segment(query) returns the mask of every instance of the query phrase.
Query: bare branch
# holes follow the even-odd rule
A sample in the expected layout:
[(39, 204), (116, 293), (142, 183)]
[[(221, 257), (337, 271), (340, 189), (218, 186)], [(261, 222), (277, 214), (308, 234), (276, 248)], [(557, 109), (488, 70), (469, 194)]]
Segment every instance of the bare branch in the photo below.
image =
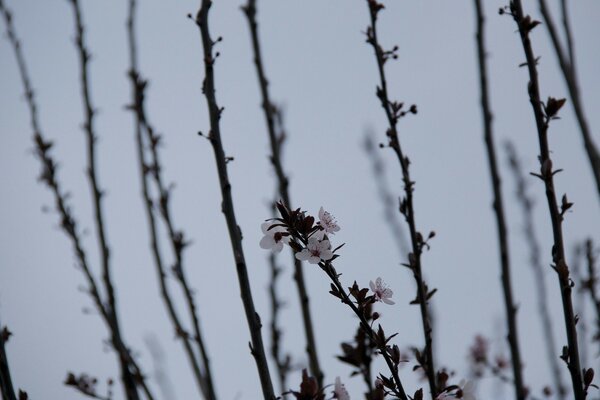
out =
[(206, 99), (210, 123), (210, 131), (208, 138), (214, 151), (222, 196), (222, 211), (225, 217), (229, 234), (236, 266), (242, 299), (251, 337), (251, 352), (255, 360), (265, 400), (274, 400), (275, 398), (264, 347), (261, 335), (261, 326), (260, 318), (255, 309), (246, 264), (242, 243), (241, 230), (237, 223), (231, 192), (231, 185), (229, 181), (227, 166), (228, 159), (225, 154), (221, 139), (220, 120), (223, 109), (218, 106), (215, 93), (214, 64), (218, 53), (213, 53), (213, 49), (216, 42), (210, 36), (208, 21), (209, 11), (212, 4), (212, 0), (202, 0), (200, 8), (196, 16), (195, 21), (200, 31), (203, 50), (205, 76), (202, 89)]

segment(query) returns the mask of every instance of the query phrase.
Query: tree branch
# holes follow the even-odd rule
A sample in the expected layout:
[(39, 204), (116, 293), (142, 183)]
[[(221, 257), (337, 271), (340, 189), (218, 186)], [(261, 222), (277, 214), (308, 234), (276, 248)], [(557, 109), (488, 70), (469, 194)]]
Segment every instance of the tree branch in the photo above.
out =
[[(268, 87), (268, 81), (264, 70), (258, 32), (256, 0), (249, 0), (242, 9), (247, 18), (250, 30), (254, 60), (262, 98), (262, 106), (267, 127), (271, 150), (270, 159), (277, 178), (278, 188), (278, 194), (288, 207), (292, 208), (289, 192), (289, 180), (283, 168), (281, 151), (285, 136), (282, 129), (278, 134), (276, 127), (277, 110), (275, 105), (271, 102)], [(301, 261), (296, 259), (292, 251), (291, 255), (294, 263), (294, 277), (298, 291), (306, 340), (306, 350), (309, 360), (310, 372), (317, 380), (319, 387), (323, 387), (324, 376), (319, 363), (311, 313), (309, 305), (309, 298), (304, 278)]]
[(228, 159), (225, 155), (221, 139), (220, 120), (223, 109), (218, 106), (215, 93), (214, 62), (219, 53), (213, 54), (213, 48), (216, 42), (210, 36), (208, 21), (209, 11), (212, 4), (212, 0), (202, 0), (200, 8), (196, 16), (195, 21), (200, 31), (203, 50), (205, 76), (202, 89), (206, 99), (210, 123), (210, 132), (207, 136), (213, 148), (219, 179), (222, 196), (222, 211), (225, 217), (229, 234), (237, 272), (241, 295), (243, 303), (251, 337), (251, 351), (256, 363), (263, 394), (265, 400), (274, 400), (275, 398), (261, 334), (261, 323), (260, 318), (254, 306), (242, 243), (241, 230), (237, 223), (231, 192), (231, 185), (229, 181), (227, 167)]
[(510, 257), (505, 214), (503, 202), (502, 184), (498, 165), (493, 132), (492, 115), (489, 96), (486, 58), (484, 16), (483, 6), (481, 0), (474, 0), (477, 20), (476, 38), (481, 94), (481, 103), (483, 119), (483, 132), (493, 192), (493, 208), (496, 221), (501, 269), (501, 277), (508, 332), (507, 339), (510, 349), (515, 392), (515, 399), (524, 400), (527, 396), (523, 380), (521, 355), (518, 337), (517, 314), (517, 307), (514, 302), (511, 278)]
[(570, 372), (575, 400), (584, 400), (585, 398), (579, 354), (575, 317), (572, 304), (570, 272), (566, 260), (562, 226), (564, 212), (571, 206), (564, 195), (561, 210), (557, 201), (554, 183), (554, 175), (559, 171), (553, 170), (548, 141), (548, 131), (549, 123), (564, 103), (559, 100), (549, 98), (547, 105), (541, 102), (537, 69), (537, 60), (533, 52), (529, 35), (531, 30), (535, 28), (537, 21), (533, 21), (530, 16), (524, 16), (520, 0), (511, 0), (510, 5), (510, 12), (517, 25), (526, 58), (526, 62), (529, 74), (528, 93), (533, 110), (537, 129), (540, 152), (539, 158), (540, 166), (540, 175), (536, 174), (544, 183), (552, 226), (554, 243), (552, 249), (553, 267), (557, 273), (561, 292), (564, 318), (568, 344), (563, 352), (563, 357)]

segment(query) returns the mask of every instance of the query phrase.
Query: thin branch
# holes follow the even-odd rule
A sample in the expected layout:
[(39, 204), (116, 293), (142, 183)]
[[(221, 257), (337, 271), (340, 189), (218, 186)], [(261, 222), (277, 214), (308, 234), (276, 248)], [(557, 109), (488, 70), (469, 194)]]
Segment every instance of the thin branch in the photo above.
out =
[(598, 278), (596, 268), (597, 252), (594, 248), (593, 243), (591, 239), (587, 239), (585, 243), (585, 255), (587, 266), (588, 277), (583, 286), (588, 291), (594, 307), (596, 324), (596, 329), (597, 331), (593, 337), (600, 342), (600, 295), (597, 290), (597, 286)]
[[(102, 264), (102, 277), (108, 299), (105, 307), (112, 327), (112, 342), (122, 342), (116, 307), (115, 291), (112, 282), (110, 266), (110, 251), (107, 243), (104, 219), (101, 202), (103, 194), (98, 181), (96, 162), (96, 145), (97, 137), (95, 133), (94, 124), (95, 111), (91, 102), (89, 75), (89, 61), (91, 56), (86, 46), (85, 39), (85, 32), (82, 20), (81, 8), (78, 0), (69, 0), (73, 9), (75, 20), (76, 36), (75, 40), (80, 66), (80, 79), (85, 118), (83, 126), (86, 135), (87, 147), (87, 159), (88, 163), (87, 170), (90, 187), (92, 193), (96, 231), (98, 239)], [(134, 378), (129, 368), (126, 358), (120, 357), (122, 377), (128, 397), (132, 399), (139, 399)]]
[(276, 254), (272, 252), (269, 256), (269, 265), (271, 273), (271, 278), (269, 286), (269, 293), (272, 319), (270, 324), (271, 340), (271, 355), (276, 366), (281, 392), (288, 390), (287, 381), (287, 376), (290, 370), (291, 358), (289, 354), (282, 354), (281, 347), (281, 340), (282, 332), (279, 326), (279, 316), (282, 305), (282, 302), (279, 298), (277, 291), (277, 282), (282, 270), (277, 264)]
[(562, 0), (563, 24), (567, 41), (567, 51), (565, 51), (561, 43), (557, 28), (551, 15), (545, 0), (539, 0), (539, 5), (542, 16), (553, 46), (566, 84), (575, 114), (583, 139), (584, 145), (596, 184), (599, 197), (600, 195), (600, 152), (594, 141), (584, 110), (579, 89), (578, 77), (575, 68), (574, 50), (571, 30), (569, 24), (566, 4), (565, 0)]
[[(5, 345), (12, 333), (6, 328), (8, 327), (0, 325), (0, 393), (2, 398), (6, 400), (17, 400), (13, 386), (10, 371), (7, 354), (5, 349)], [(0, 0), (0, 11), (5, 12), (2, 0)]]
[(377, 63), (380, 81), (377, 91), (377, 95), (385, 112), (388, 122), (387, 136), (389, 141), (388, 146), (392, 148), (396, 154), (401, 167), (405, 194), (405, 198), (401, 200), (400, 211), (405, 217), (409, 227), (412, 251), (408, 256), (409, 260), (408, 267), (413, 273), (417, 288), (417, 298), (415, 302), (419, 304), (423, 330), (425, 340), (424, 359), (421, 363), (428, 380), (431, 395), (432, 399), (437, 396), (436, 373), (434, 358), (432, 330), (430, 312), (428, 302), (433, 292), (429, 292), (422, 276), (421, 256), (424, 247), (428, 246), (421, 233), (417, 231), (413, 201), (414, 183), (410, 176), (409, 166), (410, 162), (408, 157), (404, 155), (399, 139), (397, 128), (397, 123), (399, 119), (409, 113), (417, 113), (416, 106), (411, 106), (409, 110), (403, 110), (404, 104), (395, 101), (391, 101), (388, 94), (387, 83), (384, 67), (385, 62), (391, 58), (396, 58), (397, 47), (391, 50), (385, 50), (381, 47), (377, 34), (377, 17), (383, 6), (375, 0), (367, 0), (370, 14), (370, 25), (367, 30), (367, 42), (373, 47)]
[(202, 42), (205, 75), (202, 88), (207, 104), (210, 123), (210, 131), (207, 136), (213, 148), (219, 179), (222, 196), (222, 211), (225, 217), (232, 247), (240, 288), (241, 295), (251, 337), (251, 351), (256, 363), (263, 394), (265, 400), (274, 400), (275, 398), (264, 347), (261, 335), (261, 321), (254, 305), (242, 243), (242, 237), (241, 230), (237, 223), (231, 192), (231, 186), (228, 176), (227, 165), (228, 159), (225, 154), (222, 143), (220, 128), (220, 120), (223, 109), (218, 106), (215, 93), (214, 62), (219, 53), (213, 53), (215, 43), (222, 39), (218, 38), (216, 42), (211, 38), (208, 23), (209, 10), (212, 4), (212, 0), (202, 0), (200, 8), (194, 20), (199, 28)]
[[(267, 127), (271, 150), (270, 159), (277, 178), (279, 195), (288, 207), (292, 208), (289, 192), (289, 180), (283, 168), (281, 151), (285, 136), (282, 128), (278, 134), (276, 127), (277, 111), (275, 105), (271, 102), (268, 87), (268, 82), (264, 69), (258, 32), (256, 0), (249, 0), (242, 9), (246, 16), (250, 29), (254, 63), (256, 68), (262, 99), (262, 106)], [(324, 375), (320, 366), (318, 357), (315, 337), (308, 296), (301, 261), (296, 259), (292, 251), (291, 255), (294, 263), (294, 277), (298, 291), (306, 340), (306, 348), (311, 373), (317, 380), (319, 387), (323, 387)]]
[[(176, 311), (167, 283), (167, 272), (163, 262), (158, 243), (157, 225), (154, 214), (153, 207), (154, 203), (150, 194), (149, 184), (150, 176), (154, 177), (160, 193), (161, 214), (167, 225), (176, 260), (174, 271), (184, 289), (195, 331), (194, 342), (198, 344), (203, 362), (207, 359), (205, 352), (194, 302), (183, 272), (182, 263), (182, 253), (184, 246), (182, 234), (176, 235), (172, 222), (168, 205), (168, 191), (162, 183), (160, 162), (158, 158), (158, 146), (159, 140), (147, 120), (144, 105), (146, 81), (141, 78), (137, 64), (137, 51), (135, 33), (135, 20), (136, 0), (130, 0), (127, 26), (130, 55), (130, 70), (129, 75), (132, 85), (132, 103), (131, 107), (135, 114), (135, 127), (137, 150), (142, 186), (142, 193), (149, 225), (152, 251), (158, 275), (161, 293), (170, 318), (175, 328), (176, 335), (182, 339), (184, 350), (192, 367), (193, 373), (199, 389), (205, 398), (211, 400), (216, 400), (208, 361), (204, 366), (204, 374), (190, 342), (191, 337), (185, 330)], [(151, 161), (146, 161), (144, 131), (152, 149)]]
[(383, 207), (383, 211), (384, 219), (390, 230), (400, 253), (401, 257), (405, 257), (410, 251), (404, 231), (397, 217), (398, 205), (398, 200), (390, 191), (385, 176), (385, 164), (378, 151), (378, 147), (376, 146), (374, 137), (369, 133), (365, 135), (364, 144), (364, 148), (367, 155), (371, 162), (372, 172), (372, 176), (376, 184), (379, 197)]
[(548, 129), (550, 120), (555, 117), (564, 101), (549, 98), (546, 104), (541, 101), (537, 69), (537, 60), (533, 52), (529, 35), (531, 30), (535, 28), (537, 21), (533, 21), (530, 16), (524, 16), (521, 0), (511, 0), (510, 5), (510, 12), (517, 25), (526, 58), (526, 62), (529, 74), (528, 93), (533, 110), (537, 129), (540, 152), (539, 158), (540, 166), (540, 174), (536, 174), (544, 183), (552, 226), (554, 243), (552, 249), (553, 267), (557, 273), (561, 294), (565, 326), (568, 344), (563, 351), (563, 359), (566, 363), (570, 372), (575, 400), (584, 400), (585, 396), (579, 354), (575, 315), (573, 311), (571, 282), (569, 270), (566, 259), (562, 227), (563, 215), (572, 204), (568, 202), (565, 194), (562, 199), (562, 205), (559, 210), (554, 183), (554, 175), (559, 171), (553, 170), (548, 141)]
[(535, 224), (533, 215), (534, 201), (527, 192), (528, 185), (522, 172), (522, 168), (514, 146), (509, 142), (505, 142), (505, 148), (508, 156), (510, 168), (517, 186), (516, 195), (517, 199), (522, 211), (524, 237), (529, 251), (529, 263), (533, 271), (537, 297), (537, 303), (546, 349), (547, 362), (552, 374), (552, 379), (557, 399), (564, 400), (566, 395), (566, 389), (563, 382), (561, 371), (558, 361), (558, 349), (553, 328), (552, 319), (548, 306), (548, 298), (546, 282), (544, 278), (544, 269), (541, 259), (541, 251), (539, 241), (535, 229)]
[(493, 193), (493, 208), (496, 221), (501, 269), (501, 277), (508, 332), (507, 339), (510, 350), (515, 393), (515, 399), (523, 400), (528, 396), (524, 387), (520, 347), (518, 339), (517, 310), (514, 300), (511, 278), (510, 257), (505, 214), (503, 202), (502, 183), (498, 165), (493, 132), (492, 115), (489, 96), (486, 59), (487, 55), (485, 44), (485, 21), (483, 7), (481, 0), (474, 0), (477, 20), (476, 38), (481, 94), (481, 102), (483, 121), (483, 131)]
[(67, 202), (68, 195), (62, 189), (57, 177), (57, 164), (51, 154), (53, 143), (45, 138), (40, 127), (34, 93), (20, 43), (15, 33), (11, 14), (4, 6), (0, 0), (0, 7), (7, 26), (7, 34), (15, 54), (30, 115), (30, 122), (33, 132), (33, 139), (35, 146), (35, 154), (42, 164), (42, 171), (39, 179), (45, 183), (53, 194), (56, 210), (60, 217), (62, 229), (70, 240), (79, 266), (83, 272), (87, 282), (89, 294), (112, 335), (112, 344), (119, 358), (124, 389), (128, 399), (139, 399), (135, 385), (135, 381), (142, 386), (148, 398), (153, 399), (145, 384), (143, 374), (119, 335), (115, 335), (115, 326), (114, 321), (106, 305), (102, 300), (97, 284), (88, 262), (86, 253), (83, 247), (77, 223)]

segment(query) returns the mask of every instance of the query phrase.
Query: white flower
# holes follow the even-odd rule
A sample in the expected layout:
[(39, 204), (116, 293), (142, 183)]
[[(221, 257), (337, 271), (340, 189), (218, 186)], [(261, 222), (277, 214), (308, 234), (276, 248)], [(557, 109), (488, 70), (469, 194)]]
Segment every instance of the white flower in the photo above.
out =
[(344, 384), (341, 381), (339, 377), (336, 377), (335, 382), (333, 393), (334, 397), (333, 396), (334, 399), (343, 400), (350, 400), (350, 397), (346, 389)]
[(318, 264), (322, 260), (324, 261), (329, 260), (333, 257), (333, 253), (331, 250), (331, 246), (329, 240), (320, 240), (311, 237), (306, 248), (299, 252), (295, 255), (297, 259), (303, 261), (307, 261), (312, 264)]
[(447, 400), (452, 399), (455, 397), (448, 392), (444, 391), (443, 391), (436, 396), (435, 400)]
[(259, 244), (261, 248), (274, 251), (275, 252), (279, 252), (283, 249), (283, 245), (289, 241), (289, 236), (283, 235), (286, 231), (284, 227), (279, 226), (269, 229), (273, 224), (266, 222), (260, 225), (264, 235)]
[(330, 213), (326, 211), (321, 207), (319, 211), (319, 223), (322, 228), (328, 233), (333, 234), (341, 229), (338, 224), (336, 220)]
[(381, 301), (385, 303), (391, 305), (396, 303), (390, 299), (393, 295), (393, 291), (387, 287), (387, 286), (384, 282), (381, 277), (378, 277), (375, 282), (370, 281), (370, 287), (374, 294), (376, 301)]
[(459, 388), (460, 387), (462, 392), (462, 396), (461, 399), (466, 400), (475, 400), (475, 386), (473, 382), (471, 381), (461, 380), (459, 384)]

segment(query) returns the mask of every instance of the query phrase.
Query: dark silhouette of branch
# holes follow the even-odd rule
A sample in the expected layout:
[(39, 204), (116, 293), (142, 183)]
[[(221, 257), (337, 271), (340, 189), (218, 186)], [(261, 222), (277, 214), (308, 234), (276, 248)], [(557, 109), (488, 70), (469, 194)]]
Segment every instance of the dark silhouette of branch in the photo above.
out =
[[(394, 150), (401, 166), (405, 195), (400, 204), (400, 212), (404, 215), (409, 227), (412, 251), (408, 256), (409, 261), (406, 265), (413, 273), (417, 288), (417, 297), (413, 303), (419, 304), (425, 342), (425, 348), (421, 364), (427, 377), (432, 398), (436, 397), (438, 393), (436, 385), (436, 373), (434, 360), (433, 343), (431, 320), (428, 302), (435, 290), (430, 292), (422, 276), (421, 256), (424, 248), (428, 246), (421, 233), (417, 231), (413, 201), (414, 182), (410, 176), (409, 167), (410, 163), (409, 158), (405, 156), (399, 140), (397, 125), (399, 119), (409, 113), (415, 114), (417, 110), (415, 105), (411, 106), (409, 110), (404, 110), (401, 102), (391, 101), (388, 94), (387, 83), (384, 67), (385, 62), (392, 58), (396, 58), (397, 46), (390, 50), (385, 50), (381, 47), (377, 34), (377, 20), (378, 14), (384, 6), (375, 0), (367, 0), (370, 16), (370, 25), (367, 29), (367, 42), (373, 47), (377, 63), (380, 81), (377, 91), (377, 95), (385, 112), (389, 124), (387, 132), (388, 146)], [(428, 238), (433, 237), (433, 231)]]
[(508, 332), (507, 336), (511, 357), (515, 394), (515, 399), (524, 400), (527, 395), (523, 380), (521, 355), (518, 337), (517, 314), (517, 307), (514, 301), (511, 279), (510, 257), (505, 214), (503, 202), (502, 183), (498, 165), (493, 132), (492, 115), (489, 96), (486, 59), (487, 55), (485, 44), (485, 22), (483, 6), (481, 0), (474, 0), (477, 20), (476, 27), (476, 38), (481, 95), (481, 105), (482, 109), (484, 138), (493, 192), (493, 208), (496, 221), (501, 269), (501, 277)]
[(574, 291), (574, 313), (578, 316), (577, 329), (578, 336), (580, 347), (580, 361), (582, 365), (587, 365), (588, 345), (588, 332), (586, 312), (587, 295), (585, 285), (585, 280), (583, 276), (586, 266), (583, 265), (585, 261), (585, 242), (576, 243), (573, 245), (572, 252), (572, 261), (571, 276), (575, 286), (579, 285), (579, 289)]
[(108, 306), (103, 302), (95, 279), (88, 262), (86, 253), (82, 245), (81, 236), (70, 206), (67, 202), (68, 195), (62, 188), (57, 177), (57, 164), (51, 154), (52, 142), (44, 138), (39, 122), (34, 94), (20, 43), (15, 33), (11, 15), (0, 1), (0, 7), (7, 26), (7, 34), (15, 54), (30, 115), (30, 121), (33, 132), (33, 139), (35, 146), (35, 154), (42, 164), (42, 171), (39, 179), (48, 186), (53, 195), (56, 209), (61, 221), (61, 227), (70, 240), (79, 266), (83, 272), (88, 285), (88, 292), (111, 334), (111, 342), (119, 358), (122, 380), (127, 398), (131, 400), (140, 399), (135, 384), (141, 385), (148, 399), (153, 399), (144, 381), (143, 374), (118, 333), (117, 326)]
[[(176, 233), (170, 213), (169, 204), (169, 192), (162, 182), (160, 162), (158, 156), (159, 137), (155, 134), (147, 119), (144, 106), (145, 90), (148, 82), (141, 78), (137, 64), (137, 53), (135, 33), (135, 20), (136, 0), (130, 0), (127, 24), (129, 49), (130, 53), (130, 68), (129, 75), (132, 85), (132, 103), (131, 108), (135, 114), (135, 128), (137, 149), (142, 185), (142, 193), (149, 225), (152, 251), (158, 275), (161, 293), (170, 318), (175, 328), (176, 334), (181, 339), (199, 389), (205, 398), (212, 400), (216, 399), (208, 361), (199, 327), (199, 322), (193, 298), (183, 271), (182, 260), (182, 253), (186, 243), (183, 240), (183, 233)], [(178, 280), (182, 284), (193, 324), (195, 333), (193, 339), (185, 330), (173, 303), (167, 281), (167, 272), (160, 251), (158, 241), (157, 225), (153, 209), (154, 203), (151, 196), (149, 187), (150, 177), (153, 176), (160, 193), (160, 210), (168, 229), (176, 261), (173, 269)], [(201, 354), (204, 372), (192, 347), (192, 343), (196, 343)], [(146, 160), (146, 140), (151, 150), (151, 161)], [(146, 133), (145, 140), (142, 132)]]
[(558, 363), (557, 353), (558, 349), (553, 329), (552, 318), (547, 304), (548, 298), (546, 283), (544, 277), (544, 269), (541, 258), (541, 251), (539, 241), (535, 230), (535, 226), (533, 214), (534, 202), (527, 191), (528, 186), (515, 148), (510, 142), (506, 142), (505, 147), (509, 161), (509, 165), (516, 183), (516, 197), (522, 211), (524, 237), (529, 251), (529, 263), (533, 271), (536, 288), (537, 302), (538, 310), (542, 327), (546, 350), (547, 361), (551, 371), (553, 384), (557, 398), (561, 400), (565, 399), (566, 391), (562, 378), (561, 370)]
[(537, 69), (537, 60), (532, 49), (529, 34), (539, 22), (531, 19), (529, 15), (524, 15), (520, 0), (511, 0), (510, 5), (510, 13), (517, 24), (526, 59), (526, 63), (529, 74), (528, 93), (533, 110), (537, 129), (540, 152), (539, 158), (540, 166), (540, 174), (534, 174), (544, 182), (545, 189), (552, 226), (554, 243), (552, 249), (553, 267), (557, 273), (560, 287), (568, 346), (563, 347), (563, 355), (561, 356), (566, 363), (570, 372), (575, 400), (585, 400), (585, 393), (579, 356), (578, 342), (575, 316), (573, 311), (571, 282), (569, 270), (566, 259), (562, 227), (564, 213), (573, 205), (567, 201), (566, 195), (563, 196), (560, 208), (557, 200), (553, 176), (561, 170), (553, 170), (548, 141), (548, 129), (550, 121), (554, 118), (564, 103), (564, 99), (549, 98), (545, 104), (541, 101)]
[(587, 290), (594, 306), (596, 327), (597, 331), (594, 336), (595, 340), (600, 341), (600, 295), (597, 290), (597, 284), (598, 280), (596, 268), (597, 252), (594, 248), (593, 243), (591, 239), (587, 239), (585, 243), (585, 255), (587, 266), (588, 277), (584, 282), (583, 289)]
[(278, 295), (277, 290), (277, 282), (282, 270), (277, 264), (276, 254), (272, 252), (269, 256), (269, 265), (271, 273), (271, 278), (269, 286), (269, 293), (272, 319), (270, 324), (271, 340), (271, 355), (276, 366), (280, 386), (282, 393), (288, 389), (287, 382), (287, 376), (291, 368), (291, 358), (289, 354), (282, 354), (281, 345), (281, 340), (282, 332), (279, 326), (279, 316), (281, 308), (283, 304)]
[[(0, 323), (0, 393), (2, 398), (6, 400), (17, 400), (14, 390), (11, 377), (7, 354), (5, 348), (5, 344), (12, 334), (5, 325), (4, 328)], [(5, 13), (5, 10), (1, 0), (0, 1), (0, 10)]]
[[(292, 207), (289, 192), (289, 180), (283, 168), (282, 161), (282, 147), (285, 137), (283, 129), (277, 131), (276, 126), (278, 115), (276, 107), (269, 98), (268, 82), (264, 69), (258, 32), (256, 0), (249, 0), (242, 9), (247, 18), (250, 30), (253, 53), (253, 58), (261, 91), (262, 103), (271, 149), (270, 159), (277, 178), (278, 194), (288, 207)], [(323, 387), (324, 374), (321, 369), (319, 362), (313, 325), (309, 304), (309, 299), (304, 278), (301, 261), (296, 259), (291, 252), (294, 265), (294, 277), (298, 291), (306, 339), (306, 350), (309, 362), (310, 372), (317, 380), (319, 387)]]
[(557, 59), (564, 78), (579, 127), (582, 135), (585, 148), (595, 180), (598, 193), (600, 197), (600, 152), (593, 139), (592, 133), (584, 111), (580, 93), (578, 77), (575, 67), (575, 61), (573, 41), (568, 17), (566, 1), (561, 0), (561, 6), (563, 18), (563, 25), (565, 32), (567, 46), (567, 50), (564, 49), (559, 36), (558, 30), (545, 0), (539, 0), (539, 5), (542, 16), (556, 54)]
[(383, 207), (384, 215), (384, 219), (389, 228), (392, 233), (394, 240), (398, 247), (401, 257), (405, 257), (410, 251), (404, 231), (397, 218), (398, 205), (398, 201), (389, 189), (385, 177), (385, 165), (383, 160), (378, 151), (373, 135), (369, 133), (365, 135), (364, 143), (364, 148), (367, 155), (371, 162), (372, 174), (376, 184), (379, 197)]
[(202, 0), (200, 8), (195, 18), (195, 22), (199, 28), (202, 42), (205, 75), (202, 87), (207, 103), (210, 125), (210, 130), (207, 137), (211, 144), (214, 152), (222, 196), (222, 211), (225, 217), (229, 234), (236, 266), (242, 300), (244, 307), (251, 337), (251, 351), (256, 363), (262, 390), (265, 400), (274, 400), (275, 398), (261, 333), (261, 321), (254, 305), (242, 243), (242, 237), (241, 230), (237, 223), (231, 192), (231, 185), (228, 177), (227, 164), (230, 158), (226, 157), (221, 138), (220, 121), (223, 109), (218, 106), (215, 93), (214, 63), (219, 53), (213, 53), (214, 45), (221, 40), (220, 36), (215, 42), (211, 37), (208, 22), (209, 11), (212, 4), (212, 0)]

